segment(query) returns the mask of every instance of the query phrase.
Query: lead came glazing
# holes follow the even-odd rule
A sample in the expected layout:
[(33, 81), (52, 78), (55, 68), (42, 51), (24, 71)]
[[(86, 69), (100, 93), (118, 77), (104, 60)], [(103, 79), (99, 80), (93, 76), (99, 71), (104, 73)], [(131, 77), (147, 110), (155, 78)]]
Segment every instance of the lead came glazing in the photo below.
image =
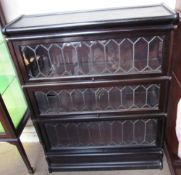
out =
[(38, 104), (40, 114), (58, 114), (62, 112), (68, 113), (71, 112), (97, 111), (108, 111), (112, 110), (119, 111), (124, 111), (136, 109), (150, 109), (157, 110), (159, 106), (160, 90), (160, 84), (153, 84), (149, 85), (135, 85), (123, 86), (99, 88), (72, 89), (51, 91), (35, 91), (35, 97)]
[(123, 74), (156, 73), (160, 73), (162, 70), (161, 63), (162, 65), (162, 51), (164, 39), (164, 36), (154, 36), (152, 37), (145, 37), (131, 38), (115, 39), (103, 40), (89, 41), (85, 41), (64, 43), (39, 44), (35, 45), (21, 46), (21, 50), (23, 57), (28, 73), (30, 79), (35, 77), (35, 79), (45, 77), (43, 78), (53, 77), (78, 76), (95, 75), (102, 74), (109, 75), (116, 74), (120, 75)]
[[(136, 120), (123, 120), (91, 122), (73, 122), (59, 123), (57, 124), (53, 123), (49, 123), (45, 124), (45, 129), (52, 132), (47, 132), (48, 136), (48, 139), (50, 139), (51, 146), (55, 148), (65, 148), (69, 149), (72, 147), (76, 148), (77, 147), (97, 147), (102, 146), (100, 147), (115, 146), (119, 147), (130, 146), (132, 147), (137, 146), (142, 146), (146, 145), (148, 146), (152, 146), (156, 145), (157, 137), (156, 135), (158, 130), (158, 119), (138, 119)], [(53, 138), (52, 134), (53, 132)]]

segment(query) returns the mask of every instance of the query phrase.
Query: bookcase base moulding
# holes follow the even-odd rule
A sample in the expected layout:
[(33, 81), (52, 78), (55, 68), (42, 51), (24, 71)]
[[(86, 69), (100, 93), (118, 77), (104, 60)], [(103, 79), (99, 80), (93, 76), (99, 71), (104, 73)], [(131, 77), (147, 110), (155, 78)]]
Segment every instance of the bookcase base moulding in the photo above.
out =
[(163, 146), (165, 122), (167, 115), (167, 108), (168, 94), (172, 61), (171, 54), (173, 30), (178, 20), (178, 15), (163, 5), (150, 6), (103, 10), (45, 15), (23, 16), (6, 26), (3, 31), (7, 39), (18, 75), (32, 114), (32, 119), (43, 147), (50, 171), (92, 170), (117, 169), (139, 169), (162, 168)]

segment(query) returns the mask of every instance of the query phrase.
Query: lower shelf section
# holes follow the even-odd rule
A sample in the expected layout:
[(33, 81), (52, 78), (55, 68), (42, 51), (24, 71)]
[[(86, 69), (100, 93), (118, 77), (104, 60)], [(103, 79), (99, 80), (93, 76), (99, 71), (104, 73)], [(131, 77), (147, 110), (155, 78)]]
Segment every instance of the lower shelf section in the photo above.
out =
[(74, 153), (78, 151), (82, 153), (82, 150), (89, 151), (93, 149), (121, 148), (126, 148), (149, 147), (159, 147), (162, 145), (163, 125), (164, 118), (160, 117), (144, 118), (115, 118), (111, 117), (106, 119), (93, 119), (85, 121), (85, 120), (81, 121), (77, 120), (69, 121), (64, 121), (54, 120), (42, 121), (39, 125), (44, 138), (46, 148), (46, 152), (53, 152), (64, 150), (64, 154), (66, 152), (70, 153), (72, 149)]
[(162, 149), (140, 149), (138, 150), (124, 150), (117, 152), (96, 153), (86, 154), (57, 154), (47, 155), (47, 159), (49, 166), (49, 170), (50, 172), (59, 171), (63, 171), (84, 170), (103, 170), (124, 169), (155, 169), (157, 168), (161, 169), (162, 167), (162, 163), (163, 153)]
[(163, 138), (163, 134), (165, 117), (161, 115), (157, 115), (149, 116), (151, 115), (120, 116), (108, 116), (104, 118), (99, 117), (97, 118), (79, 119), (63, 120), (59, 118), (39, 119), (35, 123), (42, 137), (42, 143), (43, 143), (50, 172), (55, 171), (93, 170), (126, 169), (149, 169), (162, 168), (162, 162), (163, 152), (162, 148)]

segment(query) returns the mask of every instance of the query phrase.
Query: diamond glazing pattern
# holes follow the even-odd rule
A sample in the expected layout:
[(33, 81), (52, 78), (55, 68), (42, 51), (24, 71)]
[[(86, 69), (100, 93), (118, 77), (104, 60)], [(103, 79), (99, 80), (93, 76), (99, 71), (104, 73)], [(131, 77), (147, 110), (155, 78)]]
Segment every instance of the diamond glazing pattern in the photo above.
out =
[(62, 147), (71, 148), (88, 146), (91, 147), (95, 147), (102, 146), (100, 147), (115, 146), (142, 146), (147, 145), (152, 146), (156, 144), (157, 136), (156, 138), (157, 132), (158, 121), (155, 119), (138, 119), (136, 120), (105, 121), (93, 122), (76, 122), (52, 124), (50, 123), (45, 125), (45, 128), (53, 133), (54, 137), (51, 135), (47, 135), (53, 147)]
[(33, 45), (29, 45), (21, 46), (21, 50), (23, 57), (24, 63), (28, 72), (29, 78), (40, 78), (66, 76), (76, 76), (97, 75), (101, 74), (110, 75), (114, 74), (119, 75), (123, 74), (156, 73), (160, 73), (162, 68), (161, 66), (162, 62), (162, 53), (164, 38), (164, 36), (154, 36), (152, 37), (142, 37), (132, 38), (114, 39), (104, 40), (86, 41), (63, 43), (39, 44)]
[(53, 90), (45, 92), (45, 91), (35, 91), (35, 97), (41, 114), (58, 114), (62, 112), (67, 112), (65, 113), (73, 112), (96, 111), (100, 111), (102, 110), (106, 112), (111, 110), (118, 111), (122, 111), (134, 109), (158, 109), (159, 105), (160, 91), (160, 84), (152, 84), (150, 85), (133, 85), (125, 86), (109, 87), (95, 88), (75, 89), (59, 90), (57, 91)]

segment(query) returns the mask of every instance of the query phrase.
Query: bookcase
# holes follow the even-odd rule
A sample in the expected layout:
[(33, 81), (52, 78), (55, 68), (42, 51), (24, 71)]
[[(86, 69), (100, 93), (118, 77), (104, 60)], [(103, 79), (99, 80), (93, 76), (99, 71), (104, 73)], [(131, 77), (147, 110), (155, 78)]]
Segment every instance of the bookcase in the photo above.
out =
[(121, 169), (162, 168), (163, 145), (165, 122), (167, 115), (167, 109), (168, 93), (171, 76), (172, 57), (171, 56), (173, 36), (173, 30), (178, 21), (178, 14), (162, 5), (149, 6), (78, 12), (74, 12), (44, 15), (24, 15), (6, 26), (3, 30), (8, 42), (19, 77), (22, 86), (32, 114), (32, 119), (42, 144), (50, 171), (106, 169)]

